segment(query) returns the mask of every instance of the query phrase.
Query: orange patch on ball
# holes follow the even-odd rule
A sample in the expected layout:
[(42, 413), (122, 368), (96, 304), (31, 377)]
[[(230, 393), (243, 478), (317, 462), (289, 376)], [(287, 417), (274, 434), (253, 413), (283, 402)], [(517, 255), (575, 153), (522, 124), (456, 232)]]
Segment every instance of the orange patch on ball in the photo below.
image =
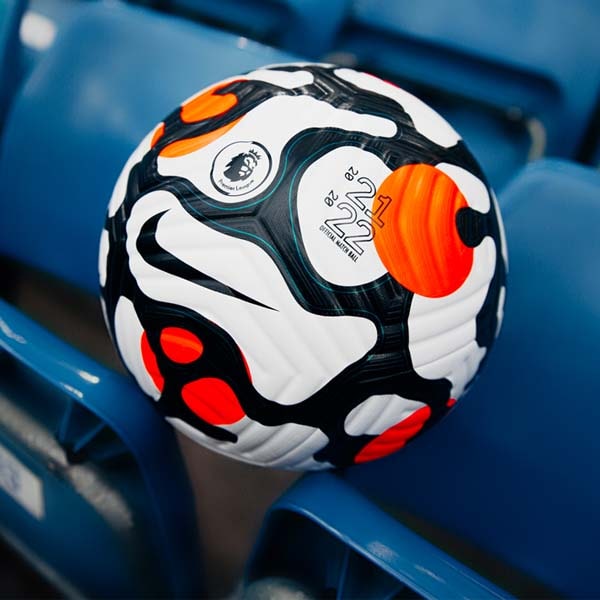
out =
[(412, 292), (428, 297), (443, 297), (457, 290), (465, 281), (471, 270), (473, 262), (473, 249), (465, 245), (461, 239), (456, 224), (456, 214), (460, 209), (468, 207), (468, 203), (454, 181), (442, 171), (432, 166), (423, 164), (413, 164), (398, 168), (385, 179), (378, 190), (374, 203), (379, 203), (378, 197), (390, 197), (391, 201), (387, 209), (380, 217), (384, 227), (377, 228), (374, 243), (380, 259), (395, 280)]
[(371, 441), (358, 452), (354, 459), (355, 463), (362, 463), (386, 456), (401, 448), (422, 429), (425, 423), (429, 418), (431, 414), (431, 410), (428, 405), (417, 410), (411, 415), (399, 423), (389, 428), (377, 437)]
[(183, 104), (181, 108), (180, 115), (182, 121), (188, 123), (196, 122), (217, 116), (226, 113), (238, 103), (238, 99), (236, 95), (232, 93), (219, 94), (218, 91), (230, 85), (235, 82), (229, 82), (224, 85), (218, 85), (212, 88)]
[(206, 146), (221, 137), (236, 125), (241, 119), (241, 117), (230, 123), (205, 134), (189, 138), (185, 138), (171, 143), (164, 147), (159, 153), (160, 156), (169, 158), (180, 157), (200, 149)]
[(204, 348), (200, 339), (194, 334), (186, 329), (175, 327), (167, 327), (162, 330), (160, 336), (160, 341), (161, 347), (166, 356), (174, 362), (182, 364), (187, 364), (195, 361), (202, 355)]
[(225, 425), (232, 424), (242, 419), (245, 414), (233, 389), (222, 379), (206, 377), (191, 382), (182, 387), (182, 397), (187, 406), (196, 414), (205, 421), (214, 425)]

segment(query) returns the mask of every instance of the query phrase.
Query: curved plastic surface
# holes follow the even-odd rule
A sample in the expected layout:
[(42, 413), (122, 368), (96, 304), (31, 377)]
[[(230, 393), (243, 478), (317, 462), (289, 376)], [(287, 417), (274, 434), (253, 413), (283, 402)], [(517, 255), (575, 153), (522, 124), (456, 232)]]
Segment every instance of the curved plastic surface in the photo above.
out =
[(600, 5), (592, 0), (579, 0), (569, 3), (541, 0), (494, 0), (484, 3), (466, 0), (449, 3), (442, 0), (391, 2), (384, 0), (351, 0), (348, 18), (333, 44), (334, 49), (352, 55), (361, 67), (391, 78), (414, 83), (418, 95), (423, 95), (461, 133), (498, 190), (531, 156), (545, 155), (576, 157), (593, 114), (600, 91), (600, 39), (597, 34), (600, 23)]
[[(161, 554), (166, 563), (174, 595), (187, 597), (198, 593), (198, 552), (192, 496), (173, 432), (134, 384), (130, 380), (104, 368), (49, 333), (8, 304), (0, 300), (0, 349), (9, 353), (45, 380), (48, 386), (63, 393), (88, 409), (114, 430), (128, 447), (138, 464), (147, 489), (154, 514)], [(57, 552), (56, 548), (46, 548), (46, 552)]]
[(345, 14), (347, 0), (329, 0), (325, 2), (318, 0), (221, 0), (217, 2), (210, 0), (169, 0), (168, 4), (175, 11), (183, 9), (189, 14), (201, 18), (213, 20), (226, 27), (230, 27), (246, 32), (250, 36), (312, 58), (317, 58), (329, 49), (332, 37)]
[[(600, 40), (597, 35), (600, 13), (598, 4), (592, 0), (579, 0), (567, 3), (536, 0), (518, 1), (494, 0), (484, 4), (471, 0), (463, 0), (449, 4), (441, 0), (414, 1), (394, 3), (383, 0), (353, 0), (351, 18), (365, 28), (374, 27), (384, 35), (402, 36), (417, 43), (426, 44), (432, 49), (407, 53), (398, 70), (423, 67), (420, 61), (428, 62), (432, 83), (445, 82), (450, 90), (463, 91), (501, 106), (518, 106), (528, 113), (540, 114), (549, 131), (548, 147), (550, 152), (568, 156), (572, 154), (593, 109), (600, 87), (600, 64), (597, 60), (600, 50)], [(515, 77), (504, 77), (496, 68), (514, 70)], [(474, 61), (469, 69), (469, 58)]]
[[(427, 599), (448, 598), (464, 599), (469, 598), (510, 598), (509, 594), (501, 590), (429, 543), (382, 511), (340, 478), (329, 473), (320, 473), (305, 477), (276, 502), (270, 510), (269, 517), (280, 511), (291, 511), (319, 524), (322, 528), (377, 565), (382, 569)], [(301, 552), (310, 552), (309, 539)], [(265, 528), (269, 527), (268, 516)]]
[(80, 0), (27, 0), (26, 11), (24, 15), (25, 19), (20, 28), (20, 68), (24, 78), (28, 76), (32, 70), (48, 51), (67, 28), (69, 24), (80, 12)]
[(95, 293), (98, 289), (97, 266), (98, 243), (106, 208), (116, 179), (127, 158), (145, 135), (183, 100), (212, 82), (269, 63), (291, 61), (292, 57), (272, 49), (178, 19), (114, 3), (82, 4), (79, 12), (40, 61), (17, 97), (3, 136), (0, 163), (2, 218), (0, 225), (0, 252), (20, 259)]
[(18, 51), (18, 39), (19, 23), (25, 8), (25, 0), (4, 0), (0, 5), (0, 124), (4, 120), (5, 112), (10, 101), (19, 76)]
[(547, 161), (531, 165), (505, 190), (503, 213), (509, 248), (508, 296), (502, 332), (478, 381), (443, 422), (395, 456), (369, 465), (346, 470), (346, 480), (383, 505), (400, 507), (444, 527), (568, 597), (591, 597), (597, 594), (597, 542), (599, 538), (600, 473), (592, 465), (599, 454), (600, 390), (597, 361), (600, 351), (600, 235), (600, 172), (563, 162)]

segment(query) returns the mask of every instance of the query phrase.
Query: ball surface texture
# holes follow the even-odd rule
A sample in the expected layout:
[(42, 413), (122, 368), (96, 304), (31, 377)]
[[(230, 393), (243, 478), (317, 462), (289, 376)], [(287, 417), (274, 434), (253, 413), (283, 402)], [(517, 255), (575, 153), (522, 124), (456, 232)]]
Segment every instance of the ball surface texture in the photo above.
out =
[(396, 451), (447, 413), (477, 373), (499, 330), (505, 294), (506, 250), (497, 203), (477, 163), (453, 128), (427, 105), (403, 90), (372, 75), (330, 65), (293, 64), (271, 66), (220, 82), (187, 100), (149, 133), (129, 159), (116, 183), (100, 242), (99, 269), (105, 318), (125, 366), (174, 427), (211, 449), (253, 464), (304, 470), (363, 463)]

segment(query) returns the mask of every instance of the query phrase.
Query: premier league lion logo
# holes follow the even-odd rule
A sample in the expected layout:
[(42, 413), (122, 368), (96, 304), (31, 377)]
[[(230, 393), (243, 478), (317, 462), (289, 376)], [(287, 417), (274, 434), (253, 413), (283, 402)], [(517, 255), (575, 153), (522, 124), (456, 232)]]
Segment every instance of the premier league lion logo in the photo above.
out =
[(251, 150), (249, 152), (237, 154), (236, 156), (229, 161), (223, 175), (233, 182), (247, 179), (252, 174), (260, 159), (260, 155)]

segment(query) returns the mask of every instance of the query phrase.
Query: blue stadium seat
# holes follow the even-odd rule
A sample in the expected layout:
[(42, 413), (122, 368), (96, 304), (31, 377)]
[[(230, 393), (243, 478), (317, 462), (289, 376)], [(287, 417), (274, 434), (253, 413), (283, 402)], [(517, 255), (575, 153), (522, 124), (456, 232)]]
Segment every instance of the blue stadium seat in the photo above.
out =
[(334, 43), (339, 58), (388, 77), (415, 91), (436, 106), (463, 135), (495, 185), (499, 188), (521, 163), (543, 151), (550, 156), (575, 157), (600, 92), (600, 39), (597, 34), (600, 23), (599, 4), (591, 0), (578, 0), (569, 3), (540, 0), (495, 0), (483, 3), (471, 0), (461, 0), (450, 3), (439, 0), (392, 2), (384, 0), (353, 0), (348, 18)]
[(21, 44), (19, 61), (22, 77), (26, 78), (49, 49), (57, 40), (63, 31), (67, 30), (71, 20), (77, 16), (80, 8), (81, 0), (26, 0), (26, 9), (20, 29), (20, 40)]
[(212, 82), (266, 64), (293, 60), (293, 56), (250, 42), (239, 48), (237, 37), (170, 17), (115, 3), (94, 3), (80, 8), (72, 24), (58, 39), (34, 71), (18, 96), (2, 139), (0, 173), (3, 183), (3, 218), (0, 224), (0, 252), (52, 273), (93, 293), (97, 292), (97, 246), (106, 208), (115, 181), (128, 156), (151, 128), (186, 98)]
[(201, 562), (192, 493), (173, 432), (130, 379), (105, 368), (51, 334), (6, 302), (0, 299), (0, 533), (67, 597), (196, 597), (202, 593)]
[[(202, 593), (201, 570), (192, 494), (172, 428), (160, 417), (130, 378), (109, 370), (46, 331), (13, 306), (0, 299), (0, 535), (7, 538), (70, 597), (197, 597)], [(268, 63), (291, 60), (290, 56), (253, 43), (238, 44), (239, 38), (174, 18), (112, 2), (69, 7), (54, 43), (33, 61), (33, 70), (16, 96), (0, 142), (1, 207), (0, 255), (43, 271), (95, 295), (97, 291), (97, 257), (99, 236), (111, 190), (125, 161), (144, 135), (185, 98), (215, 80)], [(2, 295), (9, 284), (3, 274)]]
[(287, 492), (271, 507), (247, 569), (244, 584), (246, 600), (257, 600), (263, 598), (357, 598), (368, 600), (425, 598), (431, 600), (446, 598), (476, 598), (480, 600), (510, 599), (512, 595), (478, 574), (461, 562), (432, 544), (367, 499), (339, 477), (331, 473), (318, 473), (304, 478)]
[(210, 0), (144, 0), (149, 5), (167, 9), (195, 19), (202, 20), (239, 33), (262, 42), (296, 52), (303, 56), (318, 57), (328, 50), (332, 35), (338, 27), (343, 16), (347, 0), (329, 0), (325, 2), (318, 0), (221, 0), (217, 2)]
[(25, 0), (4, 0), (0, 5), (0, 125), (2, 124), (6, 110), (9, 104), (19, 77), (19, 53), (18, 34), (20, 21), (25, 8)]
[(599, 454), (600, 386), (597, 363), (600, 352), (600, 235), (600, 172), (565, 162), (547, 161), (532, 164), (506, 188), (502, 201), (509, 251), (508, 295), (503, 329), (481, 375), (467, 395), (444, 421), (392, 458), (347, 470), (344, 478), (387, 509), (403, 509), (440, 526), (547, 585), (561, 595), (572, 597), (597, 596), (597, 541), (600, 534), (600, 520), (595, 516), (600, 502), (600, 475), (593, 462)]

